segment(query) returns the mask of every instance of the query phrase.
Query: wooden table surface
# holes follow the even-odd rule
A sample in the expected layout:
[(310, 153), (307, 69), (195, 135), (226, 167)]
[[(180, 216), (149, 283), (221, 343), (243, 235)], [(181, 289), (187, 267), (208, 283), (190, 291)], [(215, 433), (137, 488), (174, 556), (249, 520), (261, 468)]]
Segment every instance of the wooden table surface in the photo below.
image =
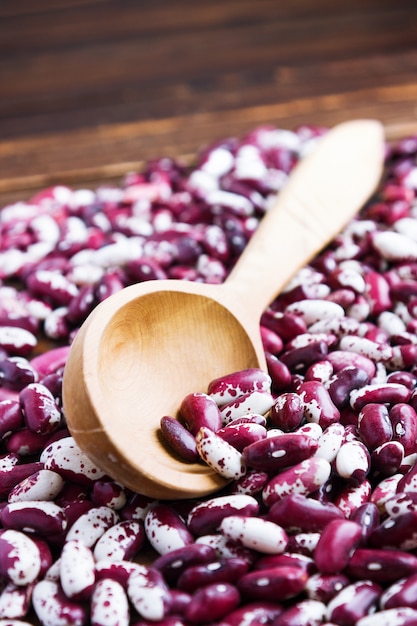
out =
[(262, 123), (291, 129), (302, 123), (329, 125), (352, 117), (377, 117), (385, 123), (389, 139), (417, 132), (417, 1), (409, 0), (151, 0), (1, 0), (0, 5), (0, 206), (9, 201), (28, 198), (35, 190), (56, 182), (79, 187), (119, 180), (122, 175), (150, 157), (191, 155), (203, 145), (216, 139), (242, 133)]

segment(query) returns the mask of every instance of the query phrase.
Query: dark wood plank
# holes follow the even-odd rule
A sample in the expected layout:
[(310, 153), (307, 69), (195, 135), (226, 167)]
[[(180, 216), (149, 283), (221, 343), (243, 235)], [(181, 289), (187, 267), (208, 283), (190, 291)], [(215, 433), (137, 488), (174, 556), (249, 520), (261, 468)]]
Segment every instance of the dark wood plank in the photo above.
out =
[(414, 129), (417, 122), (417, 3), (413, 0), (318, 0), (312, 4), (310, 0), (218, 0), (200, 4), (192, 0), (64, 0), (58, 3), (47, 0), (4, 0), (0, 4), (0, 201), (8, 201), (52, 182), (67, 182), (78, 185), (116, 179), (128, 169), (139, 167), (143, 160), (162, 155), (190, 155), (207, 142), (231, 134), (241, 134), (262, 122), (292, 127), (305, 122), (328, 125), (352, 116), (379, 116), (392, 135)]

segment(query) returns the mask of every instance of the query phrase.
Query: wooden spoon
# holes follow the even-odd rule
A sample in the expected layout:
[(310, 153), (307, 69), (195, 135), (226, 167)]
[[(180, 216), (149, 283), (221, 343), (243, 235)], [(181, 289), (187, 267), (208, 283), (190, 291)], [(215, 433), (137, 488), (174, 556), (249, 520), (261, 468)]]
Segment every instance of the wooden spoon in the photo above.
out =
[(258, 323), (262, 312), (295, 273), (331, 241), (362, 206), (376, 188), (381, 175), (384, 157), (383, 127), (374, 120), (358, 120), (341, 124), (329, 131), (310, 155), (301, 160), (260, 225), (224, 284), (214, 285), (173, 280), (149, 281), (127, 287), (104, 301), (91, 313), (74, 340), (64, 372), (63, 405), (69, 429), (79, 446), (109, 475), (126, 486), (147, 496), (163, 499), (197, 497), (213, 493), (226, 483), (203, 463), (188, 464), (179, 460), (164, 446), (159, 433), (160, 418), (165, 415), (176, 416), (181, 401), (187, 393), (206, 390), (208, 383), (216, 377), (242, 369), (266, 366)]

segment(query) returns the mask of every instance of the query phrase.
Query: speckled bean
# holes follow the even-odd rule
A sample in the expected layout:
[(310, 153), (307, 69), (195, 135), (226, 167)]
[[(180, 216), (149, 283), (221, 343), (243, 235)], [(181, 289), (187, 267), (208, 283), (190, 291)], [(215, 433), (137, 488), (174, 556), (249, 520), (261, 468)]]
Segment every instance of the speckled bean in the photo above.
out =
[(50, 501), (43, 501), (31, 500), (29, 501), (23, 501), (11, 502), (4, 506), (1, 512), (1, 519), (2, 525), (6, 528), (37, 534), (48, 537), (51, 535), (57, 535), (66, 530), (68, 522), (63, 508)]
[(385, 507), (385, 511), (389, 516), (393, 518), (398, 517), (408, 512), (413, 511), (417, 511), (417, 492), (402, 493), (404, 492), (398, 492), (393, 495), (388, 499), (384, 503)]
[(95, 581), (95, 562), (91, 549), (78, 540), (69, 540), (64, 543), (60, 558), (60, 582), (63, 590), (67, 598), (81, 600), (89, 598), (91, 595)]
[(295, 552), (309, 557), (313, 557), (316, 548), (321, 535), (320, 532), (303, 532), (293, 535), (289, 535), (289, 539), (287, 549), (290, 552)]
[(389, 415), (388, 409), (384, 404), (370, 403), (364, 406), (360, 411), (358, 417), (358, 432), (361, 439), (371, 451), (392, 439), (393, 434), (393, 430)]
[(220, 626), (259, 626), (262, 624), (272, 624), (274, 620), (283, 610), (281, 606), (275, 602), (257, 602), (253, 601), (247, 603), (231, 612), (217, 624)]
[(62, 418), (61, 413), (55, 402), (55, 398), (46, 386), (41, 383), (32, 383), (23, 388), (19, 395), (19, 398), (26, 425), (32, 432), (40, 434), (49, 434), (61, 426)]
[(68, 305), (73, 298), (78, 295), (78, 289), (75, 284), (68, 280), (63, 274), (53, 271), (41, 270), (37, 270), (28, 276), (27, 283), (31, 294), (35, 297), (51, 299), (55, 305)]
[(36, 346), (38, 342), (36, 336), (31, 332), (23, 328), (12, 326), (0, 326), (0, 348), (11, 356), (17, 356), (28, 357)]
[(54, 500), (61, 490), (64, 484), (62, 477), (51, 470), (41, 469), (31, 475), (15, 485), (8, 494), (8, 503), (35, 500)]
[(96, 562), (95, 567), (96, 581), (107, 579), (114, 580), (121, 584), (125, 590), (127, 587), (128, 580), (131, 574), (136, 571), (146, 571), (146, 566), (130, 561), (114, 561), (103, 560)]
[(371, 534), (369, 538), (369, 545), (374, 548), (395, 549), (406, 551), (414, 550), (417, 546), (417, 535), (416, 531), (417, 519), (417, 511), (411, 511), (399, 517), (395, 518), (390, 517), (384, 520)]
[(38, 381), (38, 374), (31, 364), (26, 358), (17, 356), (12, 356), (0, 360), (0, 374), (1, 386), (10, 390), (19, 391), (23, 390), (26, 385), (34, 383)]
[(110, 479), (102, 479), (94, 482), (93, 488), (91, 494), (91, 500), (94, 506), (107, 506), (118, 511), (123, 508), (126, 503), (127, 497), (126, 491), (122, 485)]
[(407, 607), (401, 607), (399, 608), (389, 609), (376, 612), (360, 619), (356, 624), (356, 626), (414, 626), (417, 622), (417, 610)]
[(402, 478), (402, 474), (394, 474), (394, 475), (382, 479), (373, 489), (370, 497), (370, 501), (376, 505), (381, 515), (385, 515), (386, 511), (385, 506), (386, 501), (396, 494), (397, 490), (398, 484)]
[(391, 405), (399, 403), (406, 403), (409, 399), (411, 395), (411, 391), (404, 385), (397, 383), (373, 383), (365, 386), (357, 390), (353, 390), (350, 395), (350, 402), (351, 406), (354, 410), (359, 411), (368, 403), (386, 403)]
[(283, 566), (273, 568), (254, 571), (249, 572), (241, 577), (237, 583), (238, 588), (243, 597), (253, 600), (276, 601), (281, 602), (294, 597), (301, 593), (305, 588), (308, 578), (308, 574), (299, 567)]
[(332, 376), (333, 372), (333, 367), (331, 363), (326, 359), (312, 364), (308, 367), (305, 373), (304, 378), (306, 381), (313, 380), (317, 381), (327, 385)]
[(87, 623), (88, 613), (86, 607), (81, 604), (68, 599), (61, 589), (58, 583), (53, 581), (45, 579), (36, 583), (33, 590), (32, 601), (33, 607), (39, 620), (43, 626), (56, 626), (70, 623), (73, 626), (83, 626)]
[(370, 470), (370, 455), (365, 445), (358, 441), (348, 441), (342, 444), (336, 456), (335, 463), (335, 467), (338, 474), (341, 477), (357, 484), (361, 483), (366, 477)]
[(270, 507), (275, 502), (287, 495), (298, 493), (307, 495), (315, 491), (326, 482), (330, 475), (331, 471), (331, 467), (327, 460), (316, 457), (311, 457), (273, 477), (265, 487), (263, 491), (263, 500), (266, 506)]
[(197, 543), (193, 543), (170, 551), (157, 557), (152, 564), (152, 568), (158, 570), (163, 576), (165, 581), (172, 586), (183, 573), (195, 567), (215, 562), (216, 552), (211, 546)]
[(244, 475), (246, 471), (246, 467), (241, 453), (235, 448), (225, 441), (215, 433), (206, 427), (202, 427), (198, 432), (196, 436), (196, 441), (197, 449), (202, 460), (221, 476), (227, 479), (237, 479)]
[(220, 407), (234, 400), (243, 395), (256, 391), (269, 391), (271, 386), (271, 377), (261, 369), (253, 368), (231, 373), (213, 380), (209, 383), (207, 392), (215, 401)]
[(311, 298), (297, 301), (287, 306), (285, 312), (299, 316), (305, 323), (307, 327), (319, 321), (337, 319), (344, 317), (344, 311), (341, 306), (333, 302)]
[(162, 619), (167, 616), (170, 606), (170, 595), (167, 587), (162, 577), (158, 571), (146, 567), (145, 570), (138, 570), (132, 573), (128, 580), (127, 592), (129, 600), (141, 616), (154, 622)]
[(384, 586), (394, 582), (401, 578), (408, 577), (417, 573), (417, 557), (407, 552), (398, 550), (390, 550), (363, 548), (358, 548), (352, 554), (347, 565), (346, 572), (350, 578), (361, 580), (362, 579), (369, 579)]
[(66, 536), (67, 541), (75, 539), (79, 540), (85, 545), (90, 548), (94, 546), (98, 540), (108, 529), (119, 521), (119, 516), (111, 507), (102, 506), (91, 508), (76, 519), (70, 528)]
[(254, 391), (244, 394), (233, 400), (223, 405), (220, 410), (223, 425), (227, 425), (231, 421), (237, 418), (253, 413), (257, 413), (263, 415), (267, 413), (273, 405), (274, 401), (272, 394), (268, 391)]
[(401, 578), (398, 576), (397, 581), (383, 591), (380, 600), (380, 605), (381, 609), (389, 609), (403, 607), (407, 607), (417, 609), (417, 574), (413, 573), (413, 574)]
[(117, 523), (106, 531), (98, 540), (94, 547), (94, 557), (96, 561), (104, 560), (113, 560), (117, 561), (124, 560), (130, 560), (134, 558), (141, 548), (145, 540), (145, 533), (142, 521), (130, 520), (125, 520)]
[(117, 581), (110, 579), (102, 579), (97, 582), (94, 588), (91, 599), (91, 609), (90, 614), (91, 626), (129, 626), (130, 611), (127, 596), (123, 587)]
[(326, 614), (326, 605), (320, 601), (309, 599), (298, 602), (293, 606), (283, 611), (274, 621), (274, 626), (320, 626), (324, 621)]
[(333, 403), (338, 409), (345, 407), (349, 402), (349, 397), (352, 390), (357, 389), (369, 383), (370, 378), (365, 370), (352, 366), (348, 366), (336, 372), (326, 383), (326, 387)]
[(82, 484), (91, 485), (92, 481), (103, 477), (106, 474), (96, 466), (78, 446), (72, 437), (65, 437), (48, 445), (43, 451), (40, 457), (40, 461), (44, 464), (45, 469), (49, 469), (55, 471), (67, 480)]
[(371, 454), (371, 468), (373, 476), (378, 476), (385, 477), (394, 475), (399, 472), (404, 458), (404, 449), (402, 444), (398, 441), (389, 441), (375, 448)]
[(279, 395), (271, 408), (270, 417), (272, 424), (286, 432), (294, 430), (300, 426), (304, 417), (304, 404), (299, 394), (292, 392), (287, 392)]
[(328, 344), (322, 340), (317, 340), (315, 341), (306, 343), (306, 345), (291, 348), (280, 354), (280, 360), (288, 367), (291, 372), (305, 371), (311, 364), (324, 360), (328, 353)]
[(21, 411), (19, 401), (10, 399), (8, 400), (4, 400), (0, 402), (0, 439), (3, 439), (10, 435), (14, 431), (20, 429), (23, 425), (23, 415)]
[(417, 493), (417, 465), (415, 462), (398, 482), (397, 488), (397, 492), (412, 493)]
[(20, 618), (27, 616), (31, 607), (31, 599), (33, 587), (33, 583), (22, 586), (18, 586), (10, 582), (1, 590), (0, 597), (0, 625), (14, 626), (14, 622), (18, 626), (24, 622), (16, 621)]
[(244, 559), (251, 563), (256, 559), (256, 553), (252, 550), (248, 549), (225, 536), (221, 534), (208, 534), (197, 537), (196, 542), (197, 544), (201, 544), (209, 546), (214, 549), (218, 558), (232, 558), (236, 557)]
[(281, 526), (271, 521), (258, 517), (251, 517), (240, 515), (231, 515), (223, 519), (219, 528), (220, 532), (230, 539), (248, 548), (262, 553), (271, 554), (279, 554), (285, 551), (288, 544), (288, 536)]
[(308, 597), (315, 600), (326, 603), (326, 604), (334, 597), (345, 587), (351, 582), (345, 574), (325, 574), (318, 572), (312, 574), (307, 581), (305, 590)]
[(155, 550), (161, 555), (176, 549), (192, 544), (194, 541), (194, 537), (188, 529), (183, 519), (172, 508), (165, 504), (157, 504), (148, 511), (144, 521), (144, 526), (147, 539)]
[(41, 570), (41, 556), (38, 548), (35, 542), (22, 532), (11, 529), (0, 529), (0, 550), (2, 557), (0, 560), (0, 574), (8, 581), (18, 586), (26, 585), (35, 581)]
[(369, 501), (371, 495), (372, 489), (371, 483), (366, 479), (357, 484), (350, 484), (348, 483), (341, 488), (333, 500), (337, 507), (340, 508), (347, 518), (350, 518), (357, 509), (364, 504)]
[[(43, 463), (34, 461), (35, 462), (17, 464), (19, 460), (19, 456), (16, 454), (9, 454), (5, 456), (8, 458), (15, 459), (13, 463), (5, 467), (3, 463), (3, 468), (0, 467), (0, 497), (7, 500), (8, 495), (15, 485), (34, 473), (44, 468), (43, 467)], [(2, 465), (0, 460), (0, 466)]]
[(201, 535), (209, 533), (217, 529), (224, 518), (230, 515), (256, 516), (259, 511), (259, 503), (254, 497), (241, 494), (218, 496), (204, 501), (196, 505), (190, 510), (187, 520), (187, 525), (192, 534), (197, 535)]
[(226, 426), (217, 430), (216, 434), (231, 445), (241, 452), (248, 446), (253, 443), (266, 438), (267, 434), (266, 428), (260, 424), (252, 422), (245, 423), (230, 423)]
[(297, 390), (303, 402), (304, 408), (304, 415), (307, 420), (311, 422), (317, 423), (324, 429), (332, 423), (340, 422), (340, 414), (339, 410), (334, 404), (325, 386), (321, 383), (317, 381), (306, 381), (301, 383)]

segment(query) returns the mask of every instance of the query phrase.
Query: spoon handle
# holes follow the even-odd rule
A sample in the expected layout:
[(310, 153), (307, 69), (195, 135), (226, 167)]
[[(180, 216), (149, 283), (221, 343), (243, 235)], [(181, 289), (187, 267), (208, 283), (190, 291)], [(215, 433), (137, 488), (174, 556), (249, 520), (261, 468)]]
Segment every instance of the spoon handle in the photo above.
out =
[(224, 284), (225, 289), (234, 294), (249, 313), (259, 317), (263, 310), (277, 295), (298, 270), (306, 264), (335, 237), (364, 204), (376, 189), (382, 173), (385, 148), (383, 126), (375, 120), (354, 120), (338, 124), (320, 140), (316, 148), (295, 167), (287, 183), (265, 216)]

